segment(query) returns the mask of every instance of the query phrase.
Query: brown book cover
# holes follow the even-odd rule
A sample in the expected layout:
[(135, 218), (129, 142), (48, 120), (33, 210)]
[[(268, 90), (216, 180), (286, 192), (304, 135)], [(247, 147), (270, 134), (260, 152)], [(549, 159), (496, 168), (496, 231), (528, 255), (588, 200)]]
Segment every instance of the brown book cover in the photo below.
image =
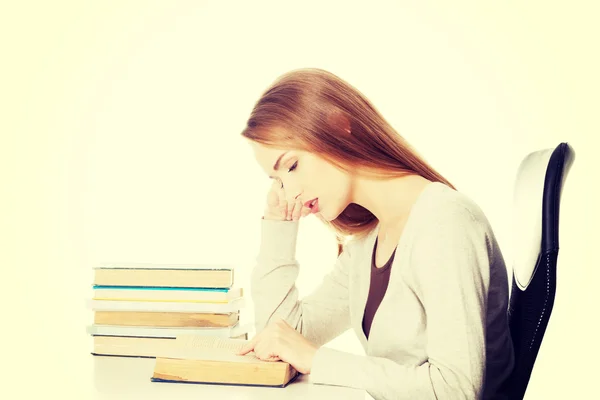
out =
[(241, 339), (206, 337), (189, 335), (177, 337), (172, 346), (160, 356), (157, 356), (153, 374), (151, 378), (152, 382), (208, 384), (284, 387), (293, 381), (299, 374), (290, 364), (282, 361), (264, 361), (257, 358), (252, 352), (242, 356), (235, 354), (248, 340)]
[(239, 320), (239, 312), (218, 314), (216, 313), (192, 313), (170, 312), (145, 312), (123, 311), (96, 311), (94, 314), (94, 323), (100, 325), (137, 326), (170, 327), (229, 327), (235, 325)]
[(167, 265), (138, 263), (136, 264), (108, 264), (94, 268), (94, 285), (103, 286), (136, 286), (159, 287), (178, 287), (229, 288), (233, 286), (234, 280), (234, 267), (228, 266), (193, 264)]

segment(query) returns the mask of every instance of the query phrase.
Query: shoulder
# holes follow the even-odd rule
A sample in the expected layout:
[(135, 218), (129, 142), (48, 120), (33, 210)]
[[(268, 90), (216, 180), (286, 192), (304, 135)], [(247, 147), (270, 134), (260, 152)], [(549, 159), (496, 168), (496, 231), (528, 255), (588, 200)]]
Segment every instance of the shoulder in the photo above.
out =
[(426, 196), (416, 206), (412, 230), (415, 236), (430, 235), (436, 232), (439, 234), (446, 232), (457, 233), (462, 232), (477, 231), (484, 233), (490, 229), (489, 223), (487, 218), (480, 206), (471, 198), (465, 194), (440, 183), (433, 183)]
[(489, 222), (480, 206), (468, 196), (439, 183), (419, 204), (413, 216), (407, 241), (410, 248), (411, 260), (420, 263), (430, 263), (432, 268), (439, 268), (452, 262), (463, 263), (469, 260), (476, 259), (480, 261), (491, 260), (495, 252), (495, 237)]
[(414, 274), (413, 278), (418, 282), (428, 282), (432, 280), (439, 280), (439, 284), (459, 280), (466, 283), (480, 280), (487, 283), (489, 276), (489, 269), (495, 255), (494, 236), (484, 212), (473, 200), (464, 194), (445, 186), (433, 192), (421, 203), (413, 221), (408, 246), (409, 274)]

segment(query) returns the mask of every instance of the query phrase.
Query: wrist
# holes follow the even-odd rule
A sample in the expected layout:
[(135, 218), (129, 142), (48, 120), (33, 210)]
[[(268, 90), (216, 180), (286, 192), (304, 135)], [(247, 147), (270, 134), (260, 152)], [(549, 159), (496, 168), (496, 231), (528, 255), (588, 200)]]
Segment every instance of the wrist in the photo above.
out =
[(262, 219), (278, 221), (282, 221), (286, 219), (284, 216), (275, 214), (266, 210), (263, 214)]
[(305, 369), (305, 374), (310, 374), (312, 369), (313, 363), (316, 353), (318, 349), (317, 347), (311, 344), (310, 343), (308, 349), (304, 352), (305, 358), (305, 363), (304, 361)]
[(285, 219), (285, 218), (269, 216), (267, 215), (263, 215), (262, 218), (263, 220), (280, 221), (284, 221)]
[(270, 220), (266, 218), (260, 221), (260, 238), (259, 257), (271, 260), (278, 259), (283, 259), (290, 261), (295, 258), (297, 237), (299, 224), (298, 222), (282, 220)]

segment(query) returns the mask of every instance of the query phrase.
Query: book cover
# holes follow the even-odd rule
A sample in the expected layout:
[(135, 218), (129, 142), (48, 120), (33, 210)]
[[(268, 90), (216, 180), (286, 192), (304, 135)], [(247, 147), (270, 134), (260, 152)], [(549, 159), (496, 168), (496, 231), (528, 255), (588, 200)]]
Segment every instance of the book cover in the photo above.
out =
[(168, 350), (156, 357), (156, 361), (151, 381), (168, 383), (206, 384), (253, 386), (284, 387), (295, 380), (299, 373), (290, 364), (283, 361), (264, 361), (259, 359), (251, 352), (245, 355), (236, 354), (248, 340), (240, 339), (229, 339), (214, 337), (204, 337), (183, 335), (177, 337)]
[(180, 302), (148, 301), (128, 301), (87, 299), (87, 306), (94, 311), (132, 311), (177, 312), (214, 313), (225, 313), (238, 312), (245, 306), (246, 300), (243, 296), (229, 301), (225, 303), (199, 302)]
[(93, 336), (121, 336), (136, 337), (159, 338), (175, 338), (179, 336), (188, 335), (218, 337), (224, 337), (228, 338), (242, 335), (243, 333), (247, 333), (250, 328), (249, 324), (241, 324), (237, 323), (230, 327), (157, 327), (135, 326), (102, 325), (94, 324), (87, 326), (87, 333)]
[(199, 287), (210, 288), (229, 288), (233, 286), (234, 282), (234, 269), (200, 268), (133, 268), (117, 267), (115, 268), (98, 268), (94, 269), (93, 284), (101, 286), (135, 286), (158, 287), (186, 287), (195, 288)]
[(220, 288), (174, 287), (138, 286), (93, 285), (93, 286), (93, 300), (100, 300), (141, 301), (180, 301), (226, 303), (229, 301), (243, 296), (243, 288)]
[(263, 387), (284, 388), (295, 381), (300, 374), (295, 374), (289, 381), (285, 381), (280, 384), (269, 384), (247, 383), (233, 383), (229, 382), (227, 383), (204, 381), (190, 381), (172, 380), (153, 377), (150, 378), (152, 382), (165, 383), (169, 383), (200, 384), (223, 385)]
[(142, 270), (146, 269), (153, 270), (159, 269), (160, 270), (221, 270), (232, 271), (235, 269), (235, 265), (225, 264), (213, 264), (209, 263), (189, 264), (175, 264), (153, 263), (102, 263), (104, 264), (95, 265), (92, 269), (135, 269)]

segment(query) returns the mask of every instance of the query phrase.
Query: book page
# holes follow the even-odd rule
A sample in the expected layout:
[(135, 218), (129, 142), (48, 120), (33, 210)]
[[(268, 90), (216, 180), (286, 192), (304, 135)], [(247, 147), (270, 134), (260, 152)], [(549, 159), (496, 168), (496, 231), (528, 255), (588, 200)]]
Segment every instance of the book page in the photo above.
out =
[(271, 362), (258, 359), (253, 352), (243, 355), (236, 354), (248, 340), (196, 335), (183, 335), (177, 337), (173, 344), (161, 357), (187, 359), (191, 359), (234, 362), (250, 363), (263, 362)]
[(242, 339), (235, 339), (212, 336), (190, 335), (182, 335), (177, 337), (176, 344), (184, 348), (193, 349), (204, 349), (208, 348), (213, 349), (220, 349), (229, 351), (234, 353), (242, 349), (243, 345), (249, 341)]
[(235, 270), (235, 265), (231, 264), (190, 264), (168, 264), (146, 263), (105, 263), (93, 267), (94, 270), (113, 269), (129, 269), (144, 270), (148, 269), (153, 270), (208, 270), (231, 271)]

